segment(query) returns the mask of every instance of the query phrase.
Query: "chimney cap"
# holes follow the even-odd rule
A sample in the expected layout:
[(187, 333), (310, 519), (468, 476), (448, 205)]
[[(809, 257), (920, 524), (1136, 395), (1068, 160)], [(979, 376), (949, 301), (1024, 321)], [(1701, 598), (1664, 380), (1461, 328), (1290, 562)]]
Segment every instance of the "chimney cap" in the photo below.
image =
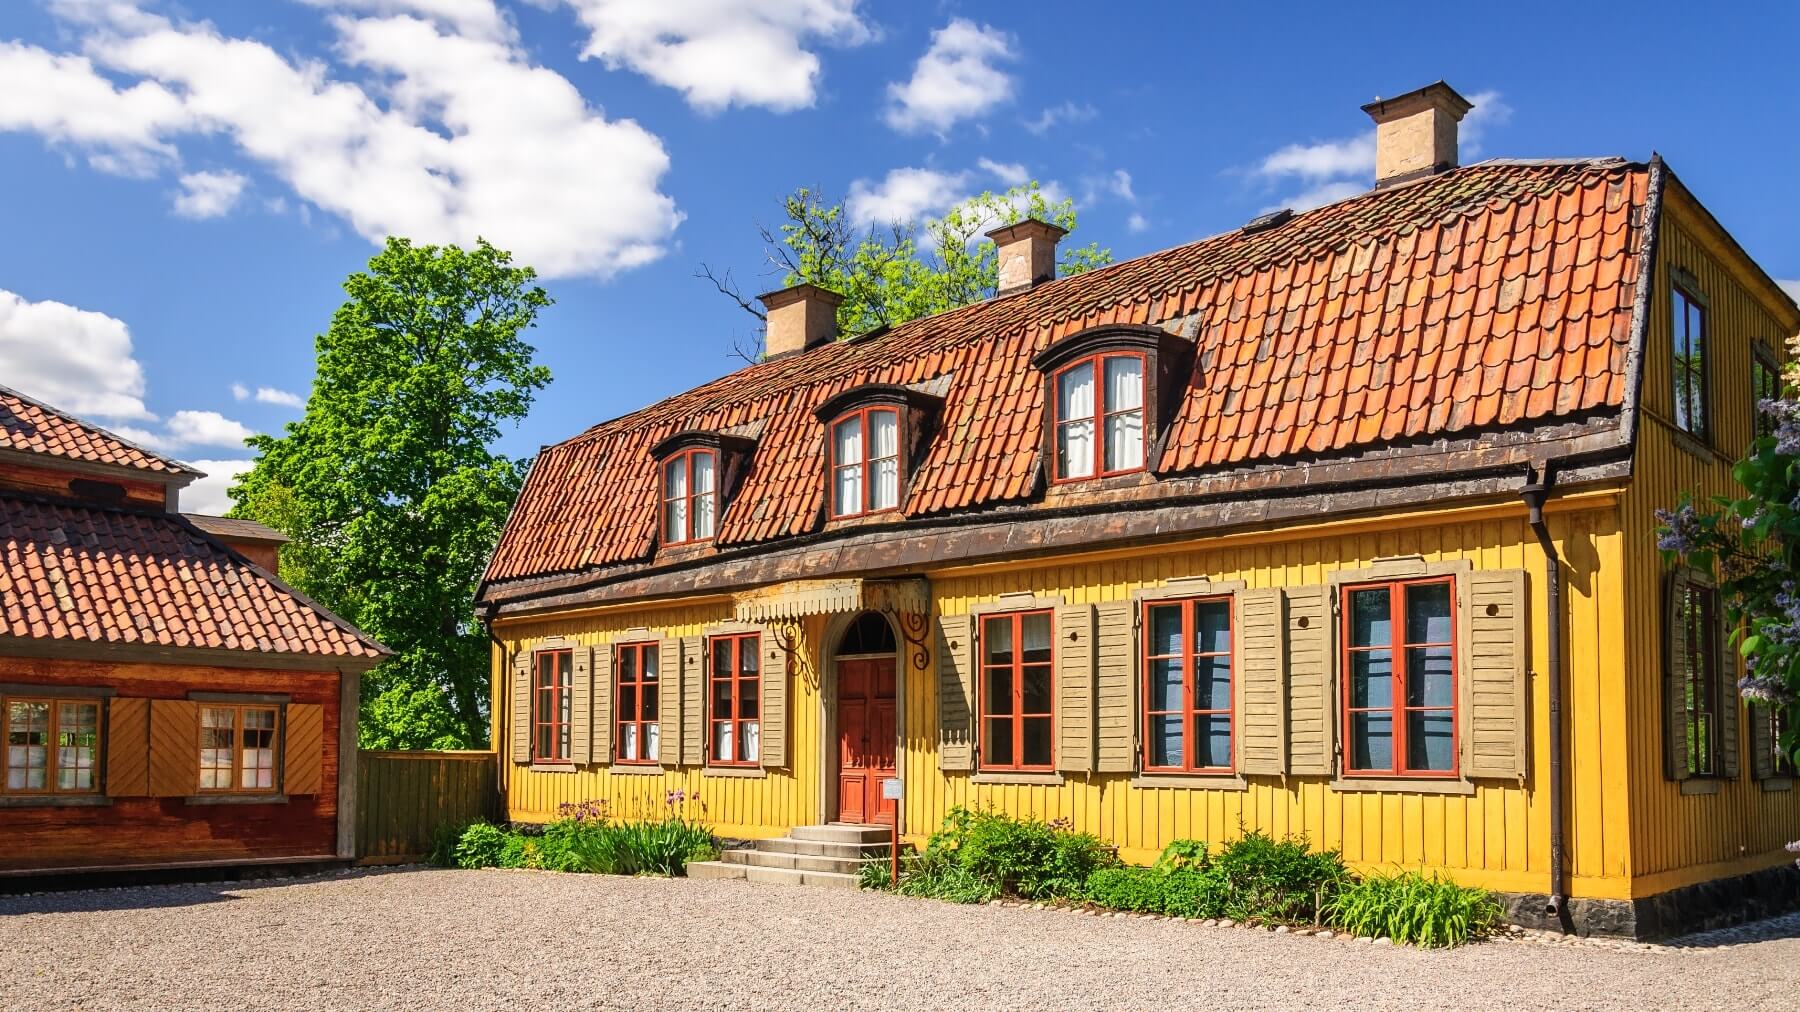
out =
[(773, 310), (804, 300), (811, 299), (820, 301), (834, 308), (844, 302), (845, 296), (837, 292), (804, 281), (794, 285), (764, 293), (756, 297), (766, 309)]
[(1051, 223), (1031, 218), (1026, 218), (1019, 221), (998, 227), (984, 234), (998, 245), (1021, 239), (1043, 239), (1055, 243), (1068, 234), (1068, 230)]
[(1459, 120), (1473, 108), (1473, 104), (1441, 79), (1421, 88), (1390, 98), (1378, 98), (1360, 108), (1378, 123), (1436, 106), (1451, 114), (1455, 120)]

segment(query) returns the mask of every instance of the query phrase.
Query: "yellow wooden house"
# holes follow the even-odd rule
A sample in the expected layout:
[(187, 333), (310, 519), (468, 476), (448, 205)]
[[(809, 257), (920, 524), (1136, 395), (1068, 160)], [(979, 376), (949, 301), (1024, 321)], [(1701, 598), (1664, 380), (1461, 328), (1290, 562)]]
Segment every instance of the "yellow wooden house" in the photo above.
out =
[[(1442, 83), (1365, 107), (1377, 123), (1378, 180), (1371, 192), (1076, 276), (1054, 278), (1058, 229), (1031, 220), (997, 230), (999, 294), (979, 304), (843, 340), (835, 330), (837, 295), (806, 284), (769, 294), (766, 360), (548, 447), (537, 461), (487, 573), (481, 597), (493, 631), (494, 728), (510, 819), (548, 821), (567, 803), (603, 801), (622, 818), (681, 810), (732, 838), (829, 841), (824, 827), (889, 826), (918, 842), (957, 804), (1070, 822), (1143, 863), (1176, 838), (1226, 842), (1251, 829), (1338, 849), (1356, 869), (1420, 868), (1504, 893), (1518, 921), (1648, 936), (1800, 899), (1800, 879), (1782, 845), (1800, 836), (1800, 800), (1769, 713), (1743, 705), (1708, 574), (1671, 571), (1655, 549), (1655, 508), (1725, 490), (1800, 323), (1798, 309), (1659, 159), (1499, 160), (1458, 167), (1456, 133), (1468, 103)], [(790, 879), (832, 880), (792, 855), (829, 849), (784, 847)]]

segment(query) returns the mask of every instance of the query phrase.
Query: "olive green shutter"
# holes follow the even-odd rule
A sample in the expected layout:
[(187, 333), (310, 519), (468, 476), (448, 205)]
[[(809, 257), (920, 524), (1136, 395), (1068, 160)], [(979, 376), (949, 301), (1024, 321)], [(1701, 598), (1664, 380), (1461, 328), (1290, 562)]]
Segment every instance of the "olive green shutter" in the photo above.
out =
[(1054, 669), (1056, 710), (1055, 764), (1059, 771), (1077, 773), (1093, 772), (1094, 766), (1095, 609), (1091, 604), (1061, 605), (1055, 611)]
[(1332, 677), (1331, 590), (1325, 585), (1291, 588), (1284, 590), (1287, 663), (1287, 764), (1289, 773), (1300, 775), (1328, 775), (1333, 773), (1335, 696)]
[(1278, 588), (1243, 590), (1235, 596), (1238, 612), (1235, 701), (1238, 706), (1238, 770), (1247, 775), (1280, 775), (1286, 773), (1285, 725), (1285, 639), (1283, 594)]
[(142, 698), (114, 698), (107, 703), (107, 718), (105, 744), (105, 794), (110, 797), (126, 797), (145, 796), (149, 795), (149, 738), (150, 700)]
[(683, 662), (681, 641), (665, 637), (658, 641), (658, 684), (659, 764), (670, 767), (679, 766), (682, 760), (682, 712)]
[(1464, 762), (1464, 772), (1468, 777), (1523, 778), (1526, 773), (1527, 726), (1526, 702), (1528, 613), (1524, 570), (1471, 571), (1463, 580), (1462, 606), (1467, 675)]
[(592, 763), (593, 695), (592, 649), (586, 646), (578, 645), (571, 648), (570, 725), (570, 761), (579, 765)]
[(616, 690), (613, 669), (613, 647), (610, 643), (593, 647), (592, 690), (591, 762), (609, 764), (614, 760), (613, 738), (615, 725), (614, 711)]
[(937, 652), (938, 718), (938, 758), (940, 770), (965, 771), (974, 768), (973, 725), (973, 621), (968, 615), (938, 616), (937, 623), (938, 648)]
[(1664, 609), (1665, 654), (1663, 699), (1664, 715), (1665, 772), (1668, 779), (1679, 781), (1690, 777), (1687, 752), (1686, 688), (1688, 684), (1688, 658), (1685, 602), (1689, 580), (1685, 572), (1676, 569), (1665, 580)]
[(708, 660), (706, 653), (706, 642), (700, 635), (681, 638), (681, 669), (682, 683), (681, 706), (681, 764), (691, 766), (705, 765), (708, 715), (706, 708)]
[(283, 761), (282, 789), (286, 795), (317, 795), (321, 791), (324, 744), (323, 707), (318, 704), (288, 704), (285, 708), (285, 722), (282, 747)]
[(512, 685), (512, 727), (511, 758), (514, 763), (525, 764), (530, 762), (531, 756), (531, 676), (532, 652), (522, 646), (516, 654), (511, 677)]
[(1104, 602), (1096, 607), (1096, 769), (1103, 773), (1131, 773), (1137, 769), (1138, 738), (1135, 627), (1138, 610), (1133, 602)]
[(1776, 745), (1774, 738), (1770, 710), (1764, 706), (1752, 703), (1747, 706), (1745, 714), (1751, 725), (1750, 741), (1751, 745), (1751, 766), (1753, 778), (1760, 780), (1769, 779), (1774, 776), (1774, 752)]
[(1717, 743), (1717, 769), (1725, 778), (1737, 778), (1740, 773), (1740, 750), (1739, 731), (1741, 707), (1737, 685), (1739, 652), (1732, 643), (1721, 606), (1716, 630), (1716, 674), (1719, 739)]
[(765, 768), (783, 768), (787, 766), (787, 710), (788, 650), (778, 640), (772, 628), (764, 627), (759, 637), (762, 652), (759, 745), (760, 764)]
[(199, 705), (191, 700), (151, 700), (149, 742), (149, 795), (156, 797), (179, 797), (197, 793), (199, 776)]

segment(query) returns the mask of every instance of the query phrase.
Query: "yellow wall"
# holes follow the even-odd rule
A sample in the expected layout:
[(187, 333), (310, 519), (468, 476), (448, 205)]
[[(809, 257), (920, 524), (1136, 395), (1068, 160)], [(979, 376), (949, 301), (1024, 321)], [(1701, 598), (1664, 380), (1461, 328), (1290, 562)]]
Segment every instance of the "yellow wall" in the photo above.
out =
[[(1741, 280), (1746, 273), (1684, 193), (1672, 185), (1666, 196), (1641, 393), (1643, 411), (1633, 479), (1622, 500), (1628, 599), (1624, 630), (1627, 653), (1631, 767), (1632, 865), (1639, 878), (1635, 893), (1646, 895), (1698, 881), (1779, 863), (1788, 858), (1781, 845), (1800, 836), (1800, 790), (1769, 792), (1751, 776), (1747, 720), (1740, 717), (1740, 776), (1723, 782), (1715, 795), (1683, 795), (1680, 784), (1664, 777), (1662, 713), (1662, 577), (1666, 568), (1655, 546), (1654, 509), (1673, 506), (1685, 491), (1702, 505), (1713, 496), (1742, 494), (1729, 471), (1752, 439), (1751, 341), (1758, 340), (1786, 362), (1786, 341), (1793, 329), (1783, 328), (1769, 299)], [(1673, 428), (1669, 268), (1677, 266), (1696, 278), (1709, 307), (1712, 448), (1703, 455)]]

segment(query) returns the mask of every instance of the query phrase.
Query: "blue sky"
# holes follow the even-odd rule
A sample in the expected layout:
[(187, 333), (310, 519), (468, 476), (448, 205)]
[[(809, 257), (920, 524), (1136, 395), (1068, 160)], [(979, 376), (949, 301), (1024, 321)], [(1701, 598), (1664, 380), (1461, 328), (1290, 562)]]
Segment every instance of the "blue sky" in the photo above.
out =
[(425, 241), (472, 241), (478, 233), (538, 268), (555, 300), (531, 338), (557, 379), (504, 447), (519, 454), (733, 369), (732, 344), (754, 344), (757, 323), (692, 276), (701, 263), (732, 271), (749, 291), (768, 289), (756, 226), (775, 221), (778, 196), (801, 184), (822, 186), (869, 220), (934, 213), (958, 199), (1024, 176), (1078, 201), (1080, 236), (1127, 258), (1235, 227), (1269, 207), (1326, 202), (1368, 187), (1373, 169), (1365, 102), (1444, 78), (1478, 103), (1463, 129), (1463, 158), (1662, 154), (1773, 277), (1800, 280), (1800, 135), (1790, 42), (1800, 35), (1800, 5), (1735, 4), (1733, 14), (1696, 18), (1690, 5), (1426, 5), (1316, 5), (859, 3), (854, 0), (185, 0), (10, 0), (0, 7), (0, 221), (0, 379), (217, 472), (188, 502), (219, 509), (223, 479), (246, 457), (240, 438), (295, 419), (312, 377), (313, 340), (341, 299), (340, 284), (391, 230)]

